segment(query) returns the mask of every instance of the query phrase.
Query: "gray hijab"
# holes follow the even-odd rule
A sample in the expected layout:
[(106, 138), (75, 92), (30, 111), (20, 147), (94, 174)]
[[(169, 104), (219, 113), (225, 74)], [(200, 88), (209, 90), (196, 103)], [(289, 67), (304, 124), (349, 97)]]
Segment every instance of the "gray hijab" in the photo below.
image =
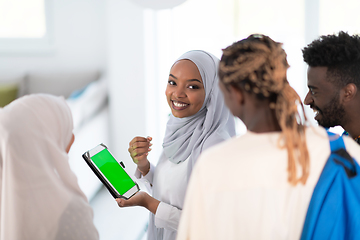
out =
[(224, 102), (223, 97), (218, 85), (218, 69), (219, 59), (207, 52), (199, 50), (194, 50), (185, 53), (175, 61), (186, 59), (192, 61), (197, 67), (200, 73), (204, 85), (206, 96), (202, 108), (194, 115), (189, 117), (179, 118), (175, 117), (171, 114), (167, 123), (163, 146), (165, 156), (173, 163), (179, 163), (184, 161), (189, 158), (189, 165), (188, 177), (190, 175), (192, 168), (201, 152), (207, 148), (225, 140), (235, 135), (235, 128), (234, 119)]

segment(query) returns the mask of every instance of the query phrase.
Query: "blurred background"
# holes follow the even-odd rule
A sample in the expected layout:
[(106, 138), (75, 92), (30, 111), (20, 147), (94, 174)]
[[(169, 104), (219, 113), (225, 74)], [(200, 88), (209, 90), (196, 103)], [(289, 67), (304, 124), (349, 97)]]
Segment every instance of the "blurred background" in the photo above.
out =
[[(135, 168), (127, 151), (129, 141), (135, 136), (152, 136), (154, 145), (148, 159), (156, 165), (160, 153), (166, 122), (170, 112), (164, 94), (171, 65), (184, 52), (195, 49), (203, 49), (221, 58), (221, 49), (253, 33), (267, 34), (276, 41), (284, 43), (290, 66), (288, 80), (303, 100), (307, 92), (306, 79), (307, 66), (303, 63), (301, 49), (320, 35), (337, 33), (340, 29), (354, 35), (360, 32), (360, 1), (354, 0), (271, 0), (59, 0), (0, 0), (0, 106), (4, 105), (25, 94), (43, 92), (65, 96), (74, 115), (74, 131), (76, 139), (70, 154), (70, 165), (78, 177), (79, 184), (87, 196), (94, 210), (94, 220), (102, 240), (123, 239), (146, 239), (148, 211), (138, 207), (121, 209), (84, 162), (81, 155), (101, 142), (106, 144), (118, 161), (123, 161), (129, 174), (133, 176)], [(247, 129), (237, 120), (237, 135), (243, 134)], [(312, 111), (306, 106), (308, 119), (315, 125)], [(342, 129), (333, 129), (338, 133)]]

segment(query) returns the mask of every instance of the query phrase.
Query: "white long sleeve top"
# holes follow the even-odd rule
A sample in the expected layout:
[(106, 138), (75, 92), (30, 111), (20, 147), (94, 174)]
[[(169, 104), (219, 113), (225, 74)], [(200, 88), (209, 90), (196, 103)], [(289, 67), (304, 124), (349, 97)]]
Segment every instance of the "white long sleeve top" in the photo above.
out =
[(143, 177), (138, 169), (135, 171), (135, 177), (142, 180), (152, 194), (154, 198), (160, 201), (155, 215), (151, 213), (149, 217), (148, 240), (175, 240), (176, 238), (177, 230), (184, 202), (187, 185), (187, 171), (188, 159), (178, 164), (174, 164), (167, 159), (163, 152), (156, 167), (150, 163), (150, 171)]
[[(190, 180), (176, 240), (214, 240), (223, 239), (230, 240), (245, 239), (268, 240), (291, 239), (299, 239), (301, 234), (309, 203), (314, 189), (324, 166), (330, 154), (330, 146), (328, 137), (325, 130), (319, 127), (306, 128), (306, 140), (310, 158), (310, 173), (305, 185), (300, 183), (295, 186), (289, 185), (287, 168), (288, 164), (287, 150), (278, 146), (279, 133), (258, 133), (249, 132), (239, 138), (234, 138), (203, 152), (199, 158), (193, 170)], [(348, 137), (344, 137), (345, 146), (350, 155), (359, 161), (360, 157), (360, 148), (355, 141)]]

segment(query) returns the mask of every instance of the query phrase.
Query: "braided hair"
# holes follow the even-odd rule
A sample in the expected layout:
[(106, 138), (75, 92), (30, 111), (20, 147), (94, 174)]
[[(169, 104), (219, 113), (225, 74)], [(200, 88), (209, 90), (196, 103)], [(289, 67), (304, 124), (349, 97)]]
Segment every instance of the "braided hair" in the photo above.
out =
[[(282, 48), (282, 44), (274, 41), (270, 37), (258, 34), (254, 34), (243, 40), (236, 42), (223, 50), (223, 54), (219, 66), (219, 73), (220, 79), (225, 86), (229, 85), (253, 94), (259, 99), (268, 99), (270, 102), (270, 108), (274, 110), (277, 119), (282, 132), (278, 144), (281, 148), (286, 148), (288, 153), (288, 180), (290, 184), (295, 185), (299, 182), (305, 184), (309, 174), (309, 156), (306, 144), (305, 135), (305, 127), (301, 122), (301, 117), (298, 110), (299, 105), (304, 113), (304, 108), (300, 98), (293, 88), (289, 84), (286, 77), (286, 72), (289, 66), (286, 57), (286, 53)], [(300, 165), (303, 174), (297, 178), (297, 168)], [(305, 114), (304, 119), (306, 120)]]

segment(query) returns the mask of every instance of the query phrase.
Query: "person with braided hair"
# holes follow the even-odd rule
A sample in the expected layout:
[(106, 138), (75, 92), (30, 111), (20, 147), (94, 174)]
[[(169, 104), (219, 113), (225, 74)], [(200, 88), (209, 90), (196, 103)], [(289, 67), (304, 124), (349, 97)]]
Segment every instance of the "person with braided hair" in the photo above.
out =
[[(273, 41), (270, 37), (258, 34), (254, 34), (225, 48), (219, 66), (220, 86), (226, 104), (234, 115), (243, 121), (248, 131), (243, 135), (226, 141), (203, 152), (198, 159), (189, 182), (179, 227), (177, 240), (194, 239), (277, 239), (300, 239), (309, 204), (315, 187), (330, 154), (329, 141), (326, 130), (318, 126), (307, 126), (301, 99), (288, 82), (286, 73), (289, 66), (281, 43)], [(360, 148), (348, 137), (343, 138), (349, 154), (360, 159)]]
[(316, 113), (315, 118), (320, 125), (326, 128), (337, 126), (341, 126), (346, 132), (344, 133), (351, 136), (356, 142), (360, 144), (360, 95), (358, 91), (360, 88), (360, 35), (354, 35), (352, 36), (345, 32), (341, 31), (338, 34), (324, 35), (313, 41), (303, 49), (303, 59), (308, 65), (308, 92), (304, 100), (305, 104), (310, 106)]

